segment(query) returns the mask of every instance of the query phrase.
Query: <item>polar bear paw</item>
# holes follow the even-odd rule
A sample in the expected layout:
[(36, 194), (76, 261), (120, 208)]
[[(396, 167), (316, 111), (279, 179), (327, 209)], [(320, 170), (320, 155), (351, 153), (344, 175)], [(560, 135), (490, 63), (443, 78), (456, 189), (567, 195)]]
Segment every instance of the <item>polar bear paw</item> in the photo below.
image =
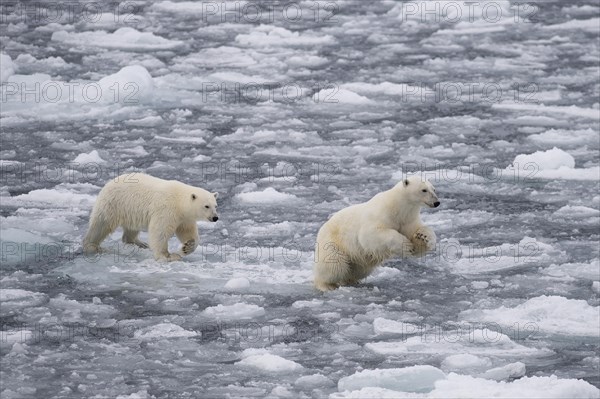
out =
[(414, 245), (412, 253), (415, 256), (423, 256), (427, 252), (435, 249), (436, 243), (436, 238), (434, 233), (426, 230), (427, 229), (418, 229), (413, 236), (412, 244)]
[(163, 255), (157, 258), (158, 261), (165, 262), (178, 261), (182, 260), (182, 256), (180, 254), (174, 253), (169, 253), (171, 254)]
[(196, 248), (196, 244), (195, 240), (192, 239), (187, 241), (182, 245), (181, 251), (184, 255), (188, 255), (194, 252)]

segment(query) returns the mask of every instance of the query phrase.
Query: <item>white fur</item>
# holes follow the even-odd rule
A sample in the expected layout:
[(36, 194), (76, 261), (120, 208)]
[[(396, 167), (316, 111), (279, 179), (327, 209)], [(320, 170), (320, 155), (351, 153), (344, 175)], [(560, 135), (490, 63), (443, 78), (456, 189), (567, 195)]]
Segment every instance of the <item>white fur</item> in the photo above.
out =
[[(124, 231), (122, 240), (126, 243), (134, 244), (146, 249), (148, 245), (138, 240), (139, 230), (149, 231), (149, 246), (157, 260), (177, 260), (195, 250), (199, 242), (196, 221), (201, 220), (213, 221), (213, 217), (217, 217), (217, 194), (173, 180), (165, 180), (138, 173), (133, 173), (120, 176), (108, 182), (99, 193), (91, 215), (89, 228), (83, 243), (84, 251), (88, 253), (98, 252), (102, 241), (118, 227), (122, 227)], [(181, 254), (169, 254), (168, 249), (168, 241), (174, 234), (182, 243)]]
[(351, 285), (368, 276), (378, 264), (393, 256), (421, 256), (436, 247), (436, 234), (420, 221), (420, 208), (424, 206), (434, 207), (435, 202), (439, 203), (434, 187), (427, 181), (423, 181), (415, 175), (399, 183), (390, 190), (377, 194), (369, 201), (342, 209), (333, 215), (319, 230), (317, 238), (314, 271), (314, 282), (316, 287), (323, 291), (334, 289), (341, 285)]

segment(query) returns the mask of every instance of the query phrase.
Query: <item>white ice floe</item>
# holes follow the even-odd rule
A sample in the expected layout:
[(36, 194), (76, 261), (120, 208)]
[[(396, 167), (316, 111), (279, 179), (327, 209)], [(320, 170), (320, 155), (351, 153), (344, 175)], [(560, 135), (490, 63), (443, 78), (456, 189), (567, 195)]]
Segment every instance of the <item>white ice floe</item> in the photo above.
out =
[(176, 338), (191, 337), (198, 336), (199, 333), (192, 331), (186, 330), (180, 326), (172, 323), (158, 323), (160, 324), (153, 325), (136, 330), (134, 334), (134, 338), (145, 340), (151, 340), (171, 338)]
[(473, 355), (513, 357), (526, 356), (541, 356), (548, 355), (548, 351), (523, 346), (511, 340), (507, 335), (484, 328), (467, 331), (462, 330), (429, 332), (422, 335), (410, 337), (404, 340), (394, 341), (373, 342), (365, 344), (365, 348), (377, 354), (388, 356), (404, 356), (412, 354), (418, 354), (447, 355), (465, 353), (469, 353)]
[(279, 373), (288, 373), (304, 369), (302, 365), (296, 362), (284, 358), (280, 356), (268, 353), (261, 353), (247, 356), (235, 364), (245, 367), (249, 367), (263, 371)]
[(463, 372), (466, 370), (480, 370), (487, 367), (490, 367), (492, 364), (489, 358), (485, 357), (477, 356), (467, 353), (461, 354), (451, 355), (447, 357), (442, 361), (441, 366), (442, 370), (446, 371)]
[[(584, 380), (572, 379), (561, 379), (553, 375), (546, 377), (524, 377), (511, 382), (498, 382), (493, 380), (451, 373), (446, 376), (441, 371), (430, 366), (415, 366), (396, 370), (406, 370), (406, 374), (417, 373), (416, 367), (430, 367), (437, 371), (439, 375), (431, 371), (431, 375), (424, 373), (403, 385), (393, 380), (387, 385), (385, 378), (386, 370), (375, 370), (370, 380), (359, 381), (349, 389), (344, 390), (345, 386), (337, 385), (340, 392), (330, 395), (331, 399), (353, 398), (358, 399), (381, 399), (385, 398), (396, 399), (434, 399), (460, 398), (471, 399), (491, 398), (510, 399), (518, 398), (529, 399), (569, 399), (573, 398), (596, 399), (600, 393), (598, 389)], [(435, 375), (436, 379), (427, 386), (423, 385), (423, 390), (419, 392), (415, 390), (423, 380), (419, 378), (431, 378)]]
[(183, 41), (166, 39), (149, 32), (141, 32), (133, 28), (127, 27), (123, 27), (112, 33), (104, 31), (89, 31), (79, 32), (57, 31), (52, 34), (52, 40), (74, 46), (89, 47), (95, 47), (136, 51), (161, 50), (169, 50), (177, 48), (183, 45)]
[(524, 363), (520, 362), (516, 362), (514, 363), (510, 363), (506, 365), (490, 369), (478, 375), (478, 377), (499, 381), (507, 380), (513, 378), (519, 378), (524, 376), (526, 372), (526, 367)]
[(10, 314), (21, 309), (30, 307), (39, 306), (49, 300), (46, 294), (19, 289), (2, 288), (0, 291), (0, 314), (5, 315)]
[(250, 287), (250, 281), (245, 277), (236, 277), (238, 278), (233, 278), (228, 281), (227, 282), (224, 287), (226, 290), (233, 291), (242, 291)]
[(313, 99), (315, 103), (324, 104), (340, 104), (359, 105), (374, 104), (374, 101), (371, 100), (352, 91), (335, 87), (337, 88), (328, 88), (321, 90), (313, 95)]
[[(544, 242), (531, 237), (524, 237), (517, 244), (505, 243), (498, 246), (479, 248), (461, 246), (457, 243), (450, 241), (444, 242), (442, 247), (447, 261), (447, 267), (457, 273), (467, 275), (472, 275), (510, 269), (519, 268), (533, 264), (556, 262), (557, 259), (561, 259), (565, 257), (565, 253)], [(476, 282), (474, 288), (481, 289), (485, 288), (483, 283)]]
[(249, 319), (265, 315), (265, 309), (255, 304), (237, 303), (230, 305), (224, 305), (220, 304), (216, 306), (208, 307), (202, 311), (202, 315), (210, 318), (223, 319)]
[(598, 109), (588, 108), (584, 108), (573, 105), (569, 106), (546, 106), (542, 104), (516, 103), (500, 103), (492, 105), (492, 108), (500, 110), (509, 110), (525, 112), (532, 111), (543, 115), (546, 114), (552, 115), (559, 114), (566, 117), (597, 120), (600, 120), (600, 112)]
[(327, 377), (322, 374), (313, 374), (311, 375), (303, 376), (297, 379), (294, 383), (295, 386), (301, 389), (306, 390), (310, 390), (318, 388), (328, 387), (334, 385), (334, 383), (331, 379)]
[(594, 218), (600, 216), (600, 210), (584, 206), (572, 205), (567, 205), (562, 207), (553, 213), (554, 216), (565, 218), (574, 219), (581, 219)]
[(262, 191), (257, 191), (241, 193), (236, 195), (235, 199), (242, 202), (257, 205), (263, 205), (282, 204), (288, 203), (291, 201), (296, 201), (298, 198), (294, 195), (280, 192), (271, 187), (269, 187)]
[(290, 31), (282, 27), (278, 27), (270, 25), (260, 25), (253, 29), (250, 33), (238, 35), (235, 40), (239, 45), (254, 47), (285, 47), (327, 45), (336, 43), (335, 39), (329, 35), (317, 34), (309, 33), (312, 31), (294, 32)]
[(78, 155), (73, 161), (74, 162), (80, 164), (94, 164), (105, 163), (106, 161), (100, 157), (100, 156), (97, 150), (93, 150), (89, 153), (83, 153)]
[(411, 323), (402, 322), (394, 320), (387, 319), (380, 317), (378, 317), (373, 320), (373, 329), (376, 334), (381, 335), (396, 335), (413, 334), (418, 332), (422, 327)]
[(358, 390), (365, 387), (377, 387), (406, 392), (430, 392), (434, 387), (435, 382), (446, 377), (442, 371), (432, 366), (426, 365), (395, 369), (384, 369), (366, 370), (358, 372), (350, 376), (341, 378), (338, 382), (338, 391), (351, 391)]
[(102, 91), (102, 99), (107, 102), (112, 102), (133, 105), (150, 101), (154, 87), (153, 79), (145, 67), (138, 65), (131, 65), (123, 68), (114, 74), (105, 77), (99, 80), (98, 84)]
[(556, 179), (579, 180), (596, 180), (600, 179), (600, 166), (585, 168), (575, 168), (575, 160), (573, 156), (562, 150), (555, 147), (546, 151), (538, 151), (531, 154), (521, 154), (516, 156), (512, 164), (505, 169), (510, 173), (518, 173), (518, 176), (525, 179)]
[(551, 129), (538, 134), (534, 134), (527, 137), (527, 139), (541, 146), (549, 146), (574, 147), (586, 145), (598, 147), (597, 132), (590, 128), (588, 129), (571, 130), (567, 129)]
[(6, 82), (9, 77), (15, 73), (15, 66), (10, 56), (1, 52), (0, 57), (0, 83)]
[(569, 299), (559, 296), (547, 296), (543, 295), (528, 300), (514, 307), (508, 307), (502, 306), (495, 309), (469, 310), (464, 311), (459, 315), (463, 320), (489, 322), (497, 323), (502, 326), (510, 327), (518, 323), (522, 326), (529, 325), (540, 332), (559, 335), (600, 337), (600, 308), (590, 305), (584, 300)]
[(581, 30), (593, 33), (597, 33), (600, 32), (600, 18), (592, 18), (588, 19), (580, 20), (575, 19), (562, 23), (550, 25), (544, 25), (542, 29), (563, 31), (564, 30)]

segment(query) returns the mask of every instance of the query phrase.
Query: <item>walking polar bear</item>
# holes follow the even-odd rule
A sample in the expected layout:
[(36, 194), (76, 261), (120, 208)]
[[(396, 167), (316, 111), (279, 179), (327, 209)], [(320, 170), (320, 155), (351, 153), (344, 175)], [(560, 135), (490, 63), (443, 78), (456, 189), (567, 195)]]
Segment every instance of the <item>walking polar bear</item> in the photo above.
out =
[[(142, 248), (149, 248), (147, 244), (138, 239), (139, 230), (147, 230), (149, 234), (149, 246), (156, 260), (180, 260), (183, 256), (194, 252), (199, 242), (198, 230), (196, 222), (203, 219), (215, 223), (218, 219), (216, 199), (219, 193), (214, 193), (173, 180), (165, 180), (139, 173), (134, 173), (120, 176), (108, 182), (100, 192), (91, 215), (89, 228), (83, 242), (84, 253), (100, 252), (100, 243), (119, 226), (123, 228), (122, 242), (136, 245)], [(174, 234), (183, 244), (179, 253), (168, 253), (168, 241)]]
[(422, 224), (420, 217), (420, 207), (438, 207), (440, 202), (431, 183), (415, 175), (404, 180), (391, 189), (376, 195), (369, 201), (348, 207), (334, 214), (320, 229), (317, 237), (314, 270), (314, 285), (321, 291), (333, 290), (343, 285), (351, 285), (368, 276), (383, 261), (394, 256), (423, 256), (426, 252), (435, 248), (436, 242), (436, 235), (430, 228)]

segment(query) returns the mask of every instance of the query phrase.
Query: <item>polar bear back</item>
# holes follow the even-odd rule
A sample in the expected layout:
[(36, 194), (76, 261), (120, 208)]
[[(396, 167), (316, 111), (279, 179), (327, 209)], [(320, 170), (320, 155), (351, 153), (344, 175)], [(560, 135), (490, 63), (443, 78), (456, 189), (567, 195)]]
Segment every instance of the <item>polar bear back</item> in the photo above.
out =
[(180, 182), (160, 179), (148, 175), (135, 173), (123, 175), (107, 183), (99, 194), (95, 208), (101, 215), (106, 214), (105, 219), (118, 226), (125, 226), (129, 229), (136, 230), (146, 230), (151, 220), (155, 215), (159, 215), (163, 218), (168, 215), (171, 222), (179, 223), (185, 216), (184, 211), (180, 205), (183, 198), (193, 191), (198, 189)]

